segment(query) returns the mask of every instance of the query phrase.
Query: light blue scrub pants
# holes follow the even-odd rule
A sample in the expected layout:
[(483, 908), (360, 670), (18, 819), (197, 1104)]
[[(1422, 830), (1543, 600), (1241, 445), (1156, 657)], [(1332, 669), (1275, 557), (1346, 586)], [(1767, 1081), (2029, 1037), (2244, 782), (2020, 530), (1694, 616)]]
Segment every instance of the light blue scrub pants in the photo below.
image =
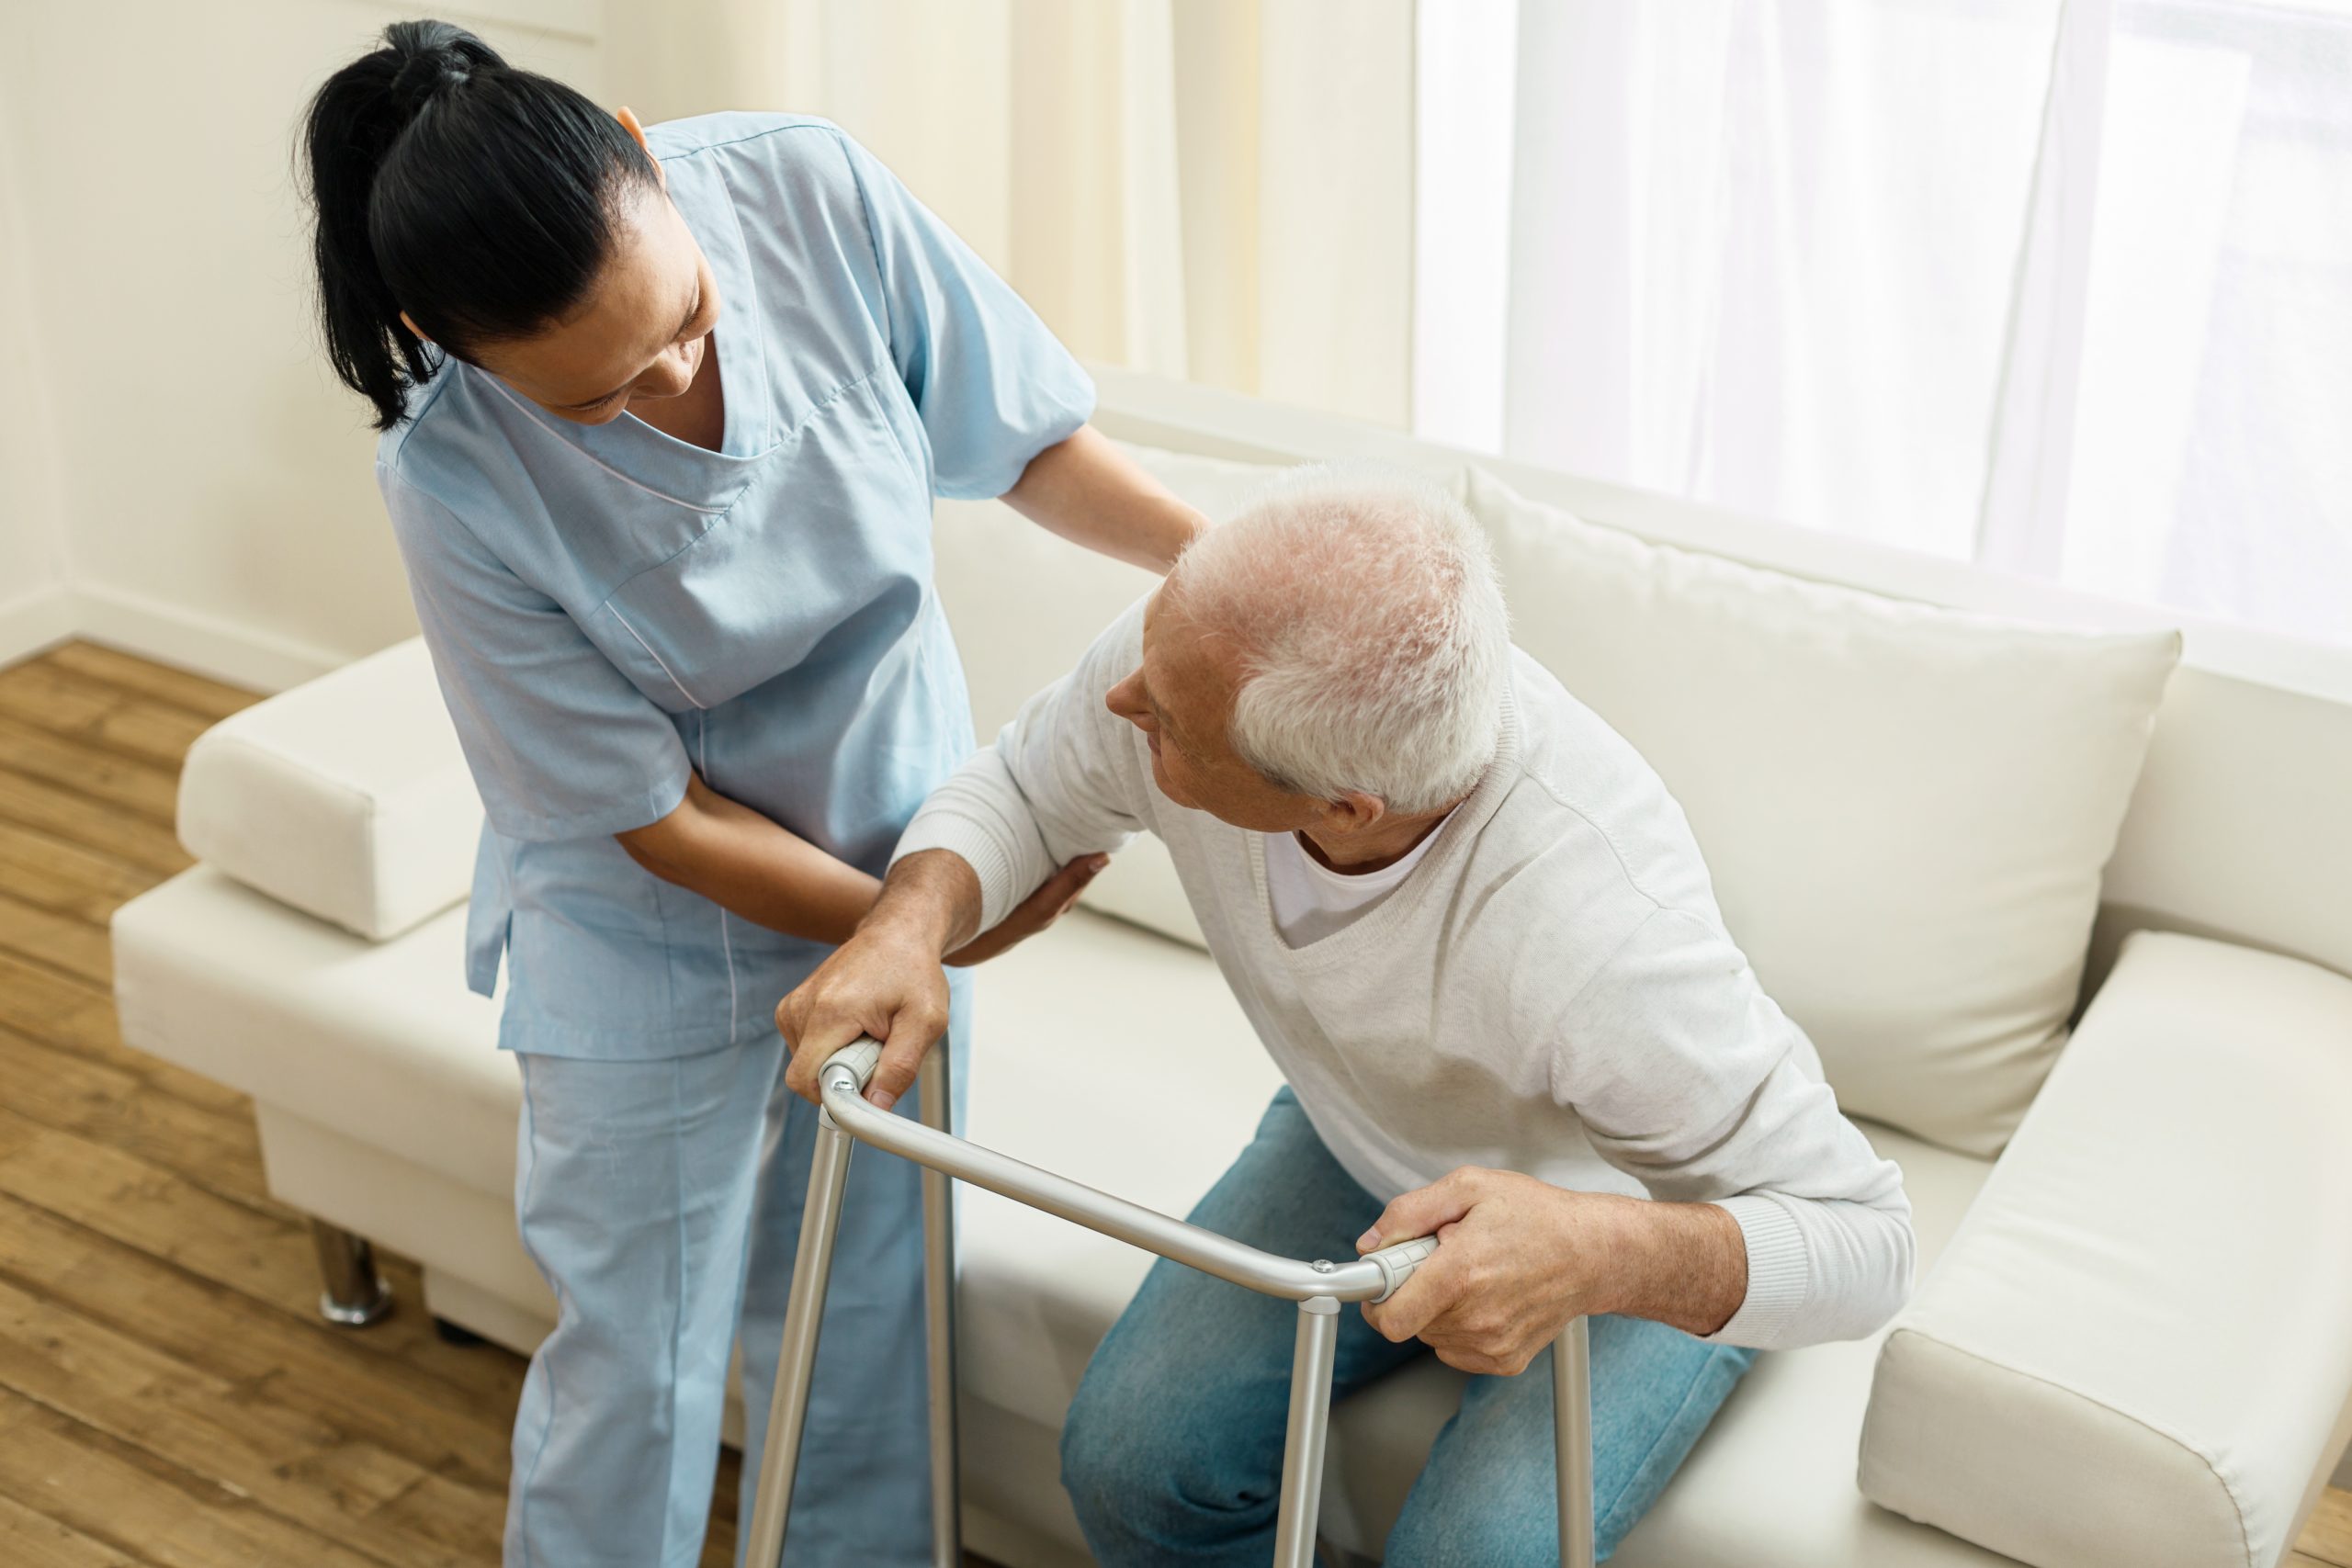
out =
[[(784, 1089), (784, 1044), (776, 1039), (668, 1060), (615, 1062), (520, 1055), (524, 1089), (517, 1203), (523, 1242), (559, 1298), (559, 1325), (533, 1359), (517, 1409), (504, 1553), (505, 1568), (680, 1568), (699, 1560), (712, 1494), (730, 1348), (741, 1323), (749, 1432), (739, 1524), (747, 1532), (817, 1123), (817, 1110)], [(785, 1561), (792, 1568), (923, 1568), (931, 1560), (919, 1170), (908, 1162), (860, 1149), (847, 1182)], [(969, 991), (958, 975), (952, 1045), (960, 1070), (968, 1039)]]
[[(1294, 1305), (1160, 1260), (1086, 1371), (1062, 1434), (1063, 1477), (1089, 1544), (1102, 1568), (1262, 1568), (1272, 1553), (1296, 1313)], [(1470, 1379), (1460, 1412), (1443, 1427), (1385, 1545), (1387, 1568), (1555, 1568), (1559, 1558), (1549, 1350), (1518, 1376)], [(1590, 1321), (1596, 1550), (1604, 1560), (1652, 1504), (1752, 1359), (1752, 1350), (1708, 1345), (1657, 1322), (1605, 1315)], [(1345, 1258), (1385, 1206), (1353, 1181), (1323, 1145), (1289, 1088), (1277, 1092), (1251, 1144), (1193, 1213), (1193, 1223), (1290, 1257)], [(1341, 1399), (1429, 1350), (1415, 1341), (1393, 1345), (1350, 1306), (1340, 1316), (1333, 1393)]]

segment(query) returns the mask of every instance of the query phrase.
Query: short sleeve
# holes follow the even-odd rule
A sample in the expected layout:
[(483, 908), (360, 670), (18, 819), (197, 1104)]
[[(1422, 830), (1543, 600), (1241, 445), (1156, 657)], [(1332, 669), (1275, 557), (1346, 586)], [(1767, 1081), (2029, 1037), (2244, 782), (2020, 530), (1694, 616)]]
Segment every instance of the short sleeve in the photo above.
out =
[(683, 800), (691, 768), (671, 717), (635, 688), (552, 599), (524, 583), (449, 510), (380, 469), (379, 475), (406, 567), (413, 601), (442, 691), (492, 827), (511, 840), (549, 841), (619, 833), (660, 820)]
[(934, 491), (943, 497), (988, 500), (1011, 491), (1034, 457), (1074, 434), (1090, 417), (1096, 400), (1091, 378), (1023, 300), (878, 161), (845, 135), (842, 138), (865, 208), (880, 279), (890, 354), (913, 401), (932, 448)]

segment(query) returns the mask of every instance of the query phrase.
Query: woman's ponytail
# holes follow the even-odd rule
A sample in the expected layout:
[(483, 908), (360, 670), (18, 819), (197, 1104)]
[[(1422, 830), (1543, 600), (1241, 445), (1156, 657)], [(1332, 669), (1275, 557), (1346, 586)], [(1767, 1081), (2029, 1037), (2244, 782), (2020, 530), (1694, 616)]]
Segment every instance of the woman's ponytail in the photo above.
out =
[(626, 182), (654, 183), (654, 166), (615, 118), (561, 83), (512, 68), (482, 40), (449, 22), (397, 22), (386, 29), (382, 46), (334, 73), (311, 101), (303, 131), (303, 162), (315, 217), (314, 251), (326, 353), (339, 378), (374, 405), (376, 429), (390, 430), (402, 419), (409, 389), (433, 374), (437, 355), (401, 321), (403, 309), (443, 351), (464, 358), (472, 345), (526, 334), (560, 316), (582, 298), (610, 250), (613, 195)]

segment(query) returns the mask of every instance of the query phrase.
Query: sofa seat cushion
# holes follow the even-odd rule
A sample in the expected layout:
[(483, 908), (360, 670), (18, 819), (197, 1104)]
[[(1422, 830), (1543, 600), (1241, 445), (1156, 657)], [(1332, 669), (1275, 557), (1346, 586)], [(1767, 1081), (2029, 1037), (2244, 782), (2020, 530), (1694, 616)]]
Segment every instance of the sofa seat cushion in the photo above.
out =
[(1494, 537), (1519, 643), (1638, 749), (1679, 800), (1705, 854), (1724, 918), (1769, 992), (1812, 1036), (1845, 1108), (1971, 1154), (1997, 1154), (2056, 1056), (2079, 991), (2105, 863), (2113, 851), (2180, 640), (2174, 633), (2091, 633), (1994, 618), (1815, 582), (1641, 539), (1524, 499), (1482, 471), (1470, 483), (1469, 502)]
[(250, 707), (209, 728), (190, 748), (181, 774), (177, 818), (180, 840), (197, 859), (276, 898), (362, 937), (380, 941), (405, 931), (466, 897), (482, 813), (422, 642), (411, 639)]
[(113, 920), (117, 998), (124, 1041), (343, 1134), (376, 1145), (492, 1195), (512, 1195), (520, 1083), (511, 1056), (496, 1048), (498, 1006), (463, 985), (463, 906), (447, 910), (391, 942), (371, 942), (303, 914), (210, 867), (200, 864), (121, 907)]
[[(1184, 1214), (1244, 1147), (1279, 1079), (1212, 962), (1154, 935), (1080, 914), (978, 971), (978, 1062), (971, 1076), (967, 1136), (1170, 1213)], [(1855, 1486), (1854, 1466), (1875, 1345), (1860, 1341), (1761, 1357), (1657, 1509), (1612, 1560), (1636, 1568), (1866, 1562), (1903, 1568), (1999, 1562), (1990, 1554), (1868, 1505)], [(962, 1194), (961, 1378), (968, 1394), (1057, 1430), (1089, 1358), (1150, 1266), (1148, 1255), (982, 1191)], [(1343, 1406), (1335, 1423), (1324, 1510), (1325, 1533), (1353, 1551), (1376, 1551), (1435, 1434), (1458, 1402), (1460, 1377), (1430, 1359)], [(1925, 1271), (1954, 1228), (1991, 1166), (1882, 1126), (1865, 1127), (1875, 1146), (1905, 1168)]]

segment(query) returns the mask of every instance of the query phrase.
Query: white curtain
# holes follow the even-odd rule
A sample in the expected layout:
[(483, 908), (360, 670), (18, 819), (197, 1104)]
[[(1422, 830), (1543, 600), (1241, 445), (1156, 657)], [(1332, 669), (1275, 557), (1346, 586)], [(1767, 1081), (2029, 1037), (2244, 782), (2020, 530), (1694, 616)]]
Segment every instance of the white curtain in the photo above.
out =
[(1768, 515), (2305, 634), (2352, 637), (2352, 17), (2345, 6), (2217, 0), (1691, 0), (1635, 7), (1610, 0), (1470, 0), (1420, 10), (1420, 185), (1453, 182), (1420, 208), (1413, 403), (1419, 429), (1463, 444)]
[(854, 133), (997, 267), (1080, 355), (1400, 424), (1408, 420), (1412, 228), (1413, 0), (605, 0), (609, 90), (651, 118), (729, 107), (782, 108), (827, 116)]

